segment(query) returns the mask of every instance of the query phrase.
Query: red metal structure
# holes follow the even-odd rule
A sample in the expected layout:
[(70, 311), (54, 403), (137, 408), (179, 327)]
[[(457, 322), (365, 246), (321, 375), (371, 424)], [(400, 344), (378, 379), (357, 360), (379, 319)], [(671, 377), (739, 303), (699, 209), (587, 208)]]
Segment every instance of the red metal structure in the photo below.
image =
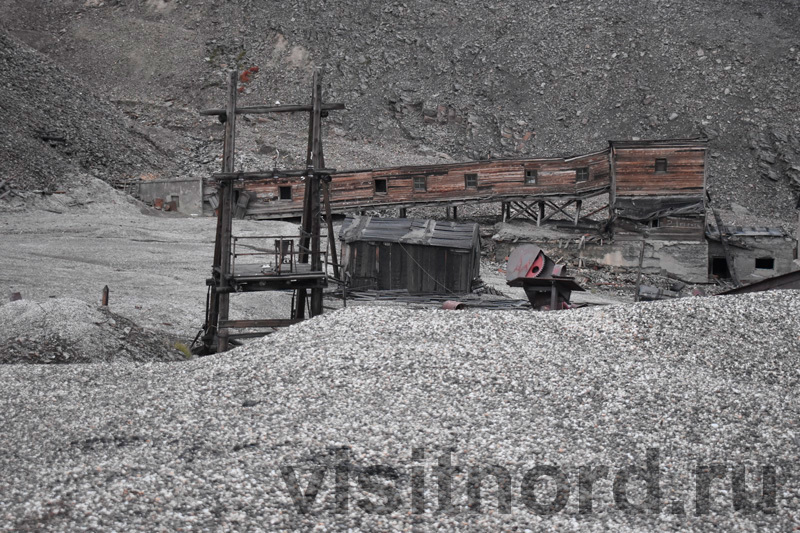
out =
[(569, 308), (570, 297), (572, 292), (585, 290), (571, 278), (566, 276), (566, 265), (557, 264), (545, 254), (539, 247), (532, 244), (524, 244), (514, 249), (508, 260), (506, 279), (509, 286), (522, 286), (534, 310), (555, 310)]

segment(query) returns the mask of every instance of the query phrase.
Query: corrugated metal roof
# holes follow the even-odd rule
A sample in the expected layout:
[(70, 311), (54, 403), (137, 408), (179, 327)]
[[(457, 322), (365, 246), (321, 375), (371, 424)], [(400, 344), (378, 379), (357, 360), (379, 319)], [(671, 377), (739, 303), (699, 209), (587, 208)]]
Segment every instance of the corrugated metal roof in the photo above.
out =
[(382, 218), (367, 216), (348, 216), (342, 226), (339, 236), (344, 242), (367, 241), (375, 241), (425, 245), (470, 250), (479, 245), (479, 224), (404, 218)]
[[(784, 237), (788, 236), (783, 229), (774, 227), (754, 227), (750, 226), (746, 227), (738, 226), (733, 226), (725, 225), (726, 235), (742, 237), (754, 237), (759, 236), (780, 237)], [(710, 225), (707, 232), (709, 235), (718, 237), (719, 233), (715, 225)]]

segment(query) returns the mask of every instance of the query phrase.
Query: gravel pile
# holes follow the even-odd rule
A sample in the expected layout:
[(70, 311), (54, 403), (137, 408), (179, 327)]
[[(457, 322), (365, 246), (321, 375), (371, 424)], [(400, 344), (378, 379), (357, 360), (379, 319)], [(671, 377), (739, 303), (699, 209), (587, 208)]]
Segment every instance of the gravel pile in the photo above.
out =
[[(793, 468), (800, 459), (797, 391), (800, 384), (800, 292), (786, 291), (535, 314), (358, 307), (330, 313), (226, 354), (180, 364), (61, 366), (7, 365), (1, 368), (0, 519), (8, 530), (270, 530), (300, 527), (319, 530), (622, 530), (790, 530), (800, 525), (800, 486)], [(470, 466), (510, 477), (510, 500), (503, 500), (490, 475), (484, 480), (480, 512), (467, 510)], [(591, 513), (581, 514), (580, 475), (586, 465), (595, 472)], [(767, 485), (766, 512), (746, 513), (760, 492), (762, 476)], [(747, 466), (748, 498), (738, 498), (737, 467)], [(696, 479), (711, 479), (710, 499), (696, 498)], [(728, 469), (713, 467), (696, 477), (696, 467), (722, 462)], [(632, 506), (657, 506), (660, 513), (623, 507), (629, 500)], [(549, 475), (534, 483), (537, 464)], [(306, 492), (293, 501), (287, 486)], [(774, 506), (771, 501), (772, 466), (775, 472)], [(448, 458), (460, 471), (447, 475)], [(439, 510), (451, 500), (453, 511)], [(746, 510), (733, 511), (734, 500)]]
[(148, 174), (172, 176), (176, 169), (168, 152), (153, 145), (145, 129), (129, 119), (111, 103), (97, 95), (96, 87), (79, 78), (46, 56), (27, 46), (8, 34), (0, 27), (0, 113), (4, 125), (0, 132), (0, 183), (6, 181), (16, 191), (44, 190), (49, 191), (61, 190), (73, 184), (75, 175), (83, 173), (108, 181), (133, 178)]
[(132, 321), (109, 311), (105, 308), (93, 306), (79, 300), (67, 298), (58, 298), (40, 302), (20, 300), (0, 306), (0, 363), (33, 363), (37, 364), (94, 363), (118, 361), (183, 361), (187, 357), (173, 346), (165, 335), (142, 329)]

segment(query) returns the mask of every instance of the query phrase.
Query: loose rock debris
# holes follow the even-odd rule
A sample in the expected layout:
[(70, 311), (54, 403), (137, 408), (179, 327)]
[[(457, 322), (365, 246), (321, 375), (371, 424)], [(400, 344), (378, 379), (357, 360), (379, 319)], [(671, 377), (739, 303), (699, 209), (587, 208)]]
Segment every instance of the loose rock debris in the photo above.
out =
[(68, 298), (60, 298), (40, 302), (20, 300), (0, 306), (0, 363), (93, 363), (119, 361), (177, 361), (185, 359), (184, 355), (172, 345), (165, 335), (142, 329), (130, 320), (113, 313), (106, 308), (93, 306), (82, 301)]
[[(326, 530), (621, 530), (792, 530), (800, 525), (800, 485), (793, 469), (800, 459), (797, 392), (800, 385), (800, 291), (674, 300), (547, 313), (419, 310), (358, 306), (327, 314), (226, 353), (180, 364), (44, 365), (5, 365), (1, 368), (3, 427), (0, 435), (0, 518), (8, 529), (67, 530), (81, 528), (152, 531), (160, 529), (269, 530), (302, 528)], [(658, 511), (623, 509), (614, 498), (613, 480), (630, 466), (659, 473)], [(569, 492), (562, 508), (545, 515), (521, 495), (524, 475), (538, 465), (551, 465), (561, 472)], [(509, 508), (499, 509), (495, 481), (484, 479), (481, 511), (469, 510), (468, 479), (470, 468), (506, 467), (511, 477)], [(708, 508), (698, 507), (696, 469), (716, 462), (724, 465), (720, 479), (713, 478)], [(582, 466), (609, 468), (593, 485), (591, 512), (580, 514), (579, 478)], [(440, 458), (461, 469), (451, 475), (453, 512), (440, 511), (437, 472)], [(304, 491), (315, 476), (321, 476), (317, 494), (306, 492), (307, 514), (301, 513), (287, 486), (290, 472)], [(774, 467), (776, 483), (774, 506), (758, 507), (764, 465)], [(747, 467), (748, 507), (734, 511), (733, 480), (740, 466)], [(647, 500), (647, 485), (634, 472), (625, 498), (641, 508)], [(396, 488), (388, 514), (371, 513), (365, 499), (379, 505), (387, 493), (370, 487), (368, 481)], [(414, 465), (424, 473), (423, 509), (412, 507), (411, 486)], [(536, 486), (535, 495), (544, 506), (557, 501), (552, 478)], [(336, 497), (336, 466), (347, 505)], [(363, 477), (377, 471), (398, 475)]]

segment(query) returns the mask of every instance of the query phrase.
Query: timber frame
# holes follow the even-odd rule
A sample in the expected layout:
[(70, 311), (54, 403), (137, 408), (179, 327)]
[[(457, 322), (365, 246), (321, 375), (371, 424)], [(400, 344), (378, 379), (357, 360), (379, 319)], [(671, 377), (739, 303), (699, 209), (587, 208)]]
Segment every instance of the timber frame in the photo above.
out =
[[(235, 339), (264, 335), (260, 333), (231, 334), (229, 329), (283, 327), (305, 319), (307, 294), (310, 290), (309, 318), (323, 313), (322, 290), (327, 284), (327, 262), (320, 241), (321, 206), (320, 193), (324, 189), (328, 224), (331, 225), (330, 208), (327, 199), (331, 170), (325, 168), (322, 141), (321, 119), (332, 110), (344, 109), (344, 104), (326, 104), (322, 102), (321, 79), (319, 72), (314, 72), (311, 105), (237, 107), (237, 71), (230, 71), (228, 79), (228, 100), (226, 108), (201, 111), (201, 115), (218, 117), (225, 124), (222, 172), (212, 175), (217, 191), (217, 225), (211, 278), (205, 281), (209, 288), (204, 326), (198, 336), (202, 335), (202, 344), (195, 350), (200, 354), (223, 353)], [(287, 178), (299, 179), (304, 186), (302, 212), (302, 230), (296, 238), (260, 236), (261, 241), (274, 242), (274, 250), (249, 248), (258, 252), (235, 252), (238, 240), (252, 237), (233, 236), (233, 218), (245, 215), (248, 184), (254, 179), (234, 170), (236, 116), (243, 114), (309, 112), (310, 116), (306, 169), (271, 172), (268, 181), (277, 182)], [(291, 316), (287, 319), (229, 320), (230, 295), (235, 293), (274, 290), (294, 290)], [(257, 255), (267, 259), (274, 254), (274, 261), (266, 265), (236, 265), (236, 257)], [(335, 275), (337, 270), (335, 245), (332, 229), (328, 228)]]

